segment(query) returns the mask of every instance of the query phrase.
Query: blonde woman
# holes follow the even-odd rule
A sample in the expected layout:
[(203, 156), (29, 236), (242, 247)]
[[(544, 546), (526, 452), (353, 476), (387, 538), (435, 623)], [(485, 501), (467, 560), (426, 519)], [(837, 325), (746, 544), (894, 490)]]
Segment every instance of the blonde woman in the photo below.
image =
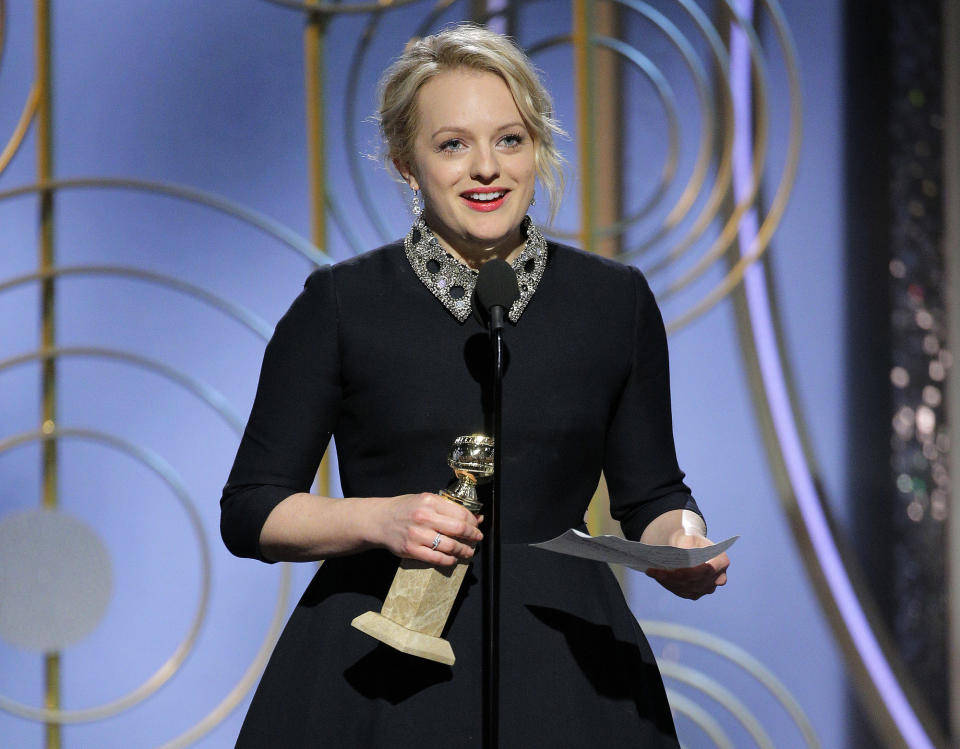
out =
[[(399, 653), (348, 626), (355, 615), (380, 608), (401, 557), (442, 566), (483, 554), (483, 524), (465, 509), (432, 493), (450, 478), (443, 459), (454, 437), (485, 430), (485, 332), (469, 311), (478, 267), (496, 256), (516, 270), (522, 295), (509, 311), (504, 340), (510, 356), (505, 380), (502, 530), (500, 733), (502, 747), (676, 747), (677, 739), (654, 658), (606, 565), (529, 548), (581, 523), (602, 471), (610, 489), (612, 512), (630, 538), (689, 547), (708, 545), (703, 520), (677, 465), (672, 434), (667, 353), (661, 314), (638, 270), (548, 242), (527, 215), (538, 180), (555, 210), (561, 185), (551, 101), (528, 59), (510, 40), (485, 29), (463, 25), (417, 41), (383, 74), (379, 116), (389, 160), (412, 189), (415, 221), (405, 239), (312, 274), (266, 349), (257, 397), (221, 502), (223, 539), (234, 554), (270, 562), (326, 560), (299, 603), (261, 680), (238, 741), (240, 747), (418, 747), (439, 743), (464, 749), (481, 743), (481, 564), (472, 564), (444, 633), (458, 656), (453, 668)], [(723, 555), (700, 567), (655, 575), (662, 584), (683, 597), (696, 598), (725, 583), (728, 559)], [(330, 436), (335, 434), (344, 499), (307, 493)]]

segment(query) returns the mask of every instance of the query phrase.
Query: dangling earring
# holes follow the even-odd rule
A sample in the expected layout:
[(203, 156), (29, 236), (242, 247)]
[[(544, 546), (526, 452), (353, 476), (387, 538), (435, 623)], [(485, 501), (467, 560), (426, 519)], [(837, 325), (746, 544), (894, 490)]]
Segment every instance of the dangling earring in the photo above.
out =
[(413, 188), (413, 193), (410, 204), (410, 209), (415, 219), (419, 219), (423, 212), (423, 204), (420, 198), (419, 190)]
[(529, 207), (532, 208), (536, 205), (536, 197), (535, 193), (534, 193), (530, 200)]

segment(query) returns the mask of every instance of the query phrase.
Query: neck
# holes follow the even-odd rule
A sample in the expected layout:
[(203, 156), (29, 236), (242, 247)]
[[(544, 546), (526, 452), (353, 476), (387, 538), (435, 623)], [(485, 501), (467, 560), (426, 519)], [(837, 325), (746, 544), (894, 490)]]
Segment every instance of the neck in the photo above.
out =
[(476, 270), (489, 260), (499, 258), (510, 263), (522, 252), (526, 242), (526, 238), (523, 224), (517, 227), (515, 231), (498, 242), (490, 245), (478, 243), (471, 243), (465, 240), (453, 241), (431, 228), (429, 219), (425, 217), (425, 222), (436, 237), (443, 249), (469, 268)]

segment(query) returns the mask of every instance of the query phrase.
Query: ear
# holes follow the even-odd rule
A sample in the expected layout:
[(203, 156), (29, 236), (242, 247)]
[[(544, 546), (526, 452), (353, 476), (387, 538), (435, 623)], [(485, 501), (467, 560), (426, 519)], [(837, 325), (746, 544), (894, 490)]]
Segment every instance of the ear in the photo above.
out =
[(393, 159), (393, 163), (398, 172), (407, 183), (413, 190), (418, 190), (420, 189), (418, 180), (411, 170), (410, 165), (397, 159)]

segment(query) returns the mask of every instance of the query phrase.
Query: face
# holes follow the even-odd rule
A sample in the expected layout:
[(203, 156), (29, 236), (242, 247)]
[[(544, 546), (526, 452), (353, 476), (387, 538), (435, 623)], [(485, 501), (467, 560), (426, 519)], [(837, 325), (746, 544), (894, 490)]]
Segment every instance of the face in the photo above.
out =
[(439, 74), (424, 84), (418, 92), (416, 104), (419, 122), (412, 163), (396, 165), (412, 188), (421, 190), (424, 200), (424, 218), (444, 246), (474, 266), (494, 256), (510, 259), (523, 247), (520, 226), (534, 194), (535, 182), (534, 145), (506, 83), (496, 74), (465, 69), (459, 69)]

